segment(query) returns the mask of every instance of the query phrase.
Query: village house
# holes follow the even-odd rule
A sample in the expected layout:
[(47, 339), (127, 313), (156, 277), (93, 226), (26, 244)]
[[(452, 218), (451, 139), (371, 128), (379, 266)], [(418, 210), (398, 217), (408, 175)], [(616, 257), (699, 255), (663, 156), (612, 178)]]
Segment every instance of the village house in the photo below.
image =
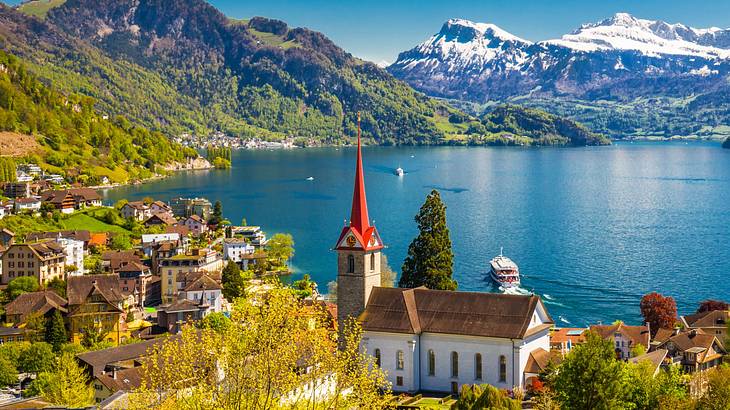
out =
[(72, 194), (67, 190), (63, 190), (61, 191), (48, 191), (43, 193), (41, 199), (43, 202), (52, 205), (55, 209), (64, 214), (69, 214), (74, 212), (76, 203)]
[(121, 216), (125, 219), (134, 219), (140, 221), (144, 221), (149, 218), (152, 214), (149, 206), (141, 201), (131, 201), (133, 202), (128, 202), (121, 208), (120, 212)]
[(263, 248), (267, 243), (266, 234), (262, 231), (260, 226), (238, 226), (236, 227), (232, 227), (231, 232), (234, 237), (240, 236), (253, 246), (258, 249)]
[(29, 182), (7, 182), (4, 186), (4, 195), (9, 198), (25, 198), (31, 196), (31, 190)]
[(3, 284), (7, 284), (12, 280), (18, 277), (27, 276), (31, 276), (36, 278), (40, 284), (44, 284), (55, 278), (65, 279), (65, 271), (66, 257), (63, 249), (58, 243), (51, 241), (42, 242), (26, 244), (13, 244), (2, 254), (2, 278), (0, 282)]
[(150, 204), (150, 209), (153, 214), (160, 213), (169, 214), (169, 215), (174, 217), (173, 211), (171, 207), (166, 203), (162, 201), (157, 200)]
[(162, 300), (163, 303), (171, 303), (177, 299), (177, 278), (185, 274), (202, 271), (213, 273), (223, 270), (223, 261), (220, 256), (216, 251), (206, 248), (204, 249), (195, 249), (186, 254), (177, 255), (160, 260), (160, 269)]
[(721, 364), (723, 356), (728, 353), (719, 340), (714, 334), (707, 334), (700, 329), (693, 329), (681, 332), (678, 328), (670, 338), (659, 345), (655, 350), (664, 349), (668, 351), (667, 356), (671, 364), (681, 365), (683, 370), (687, 373), (693, 373), (710, 369), (715, 367)]
[(200, 216), (196, 215), (192, 215), (186, 219), (182, 224), (187, 227), (194, 236), (199, 236), (203, 234), (208, 232), (208, 227), (206, 223)]
[(211, 313), (224, 311), (227, 302), (222, 295), (222, 288), (219, 274), (204, 272), (192, 272), (180, 276), (177, 284), (178, 292), (175, 300), (165, 305), (158, 307), (157, 313), (158, 325), (170, 333), (174, 334), (180, 331), (183, 324), (200, 320)]
[(26, 323), (26, 320), (32, 315), (41, 315), (47, 317), (51, 316), (56, 310), (65, 315), (67, 312), (67, 300), (60, 296), (55, 292), (51, 290), (36, 291), (38, 292), (23, 293), (5, 306), (6, 318), (6, 322), (18, 326)]
[(8, 247), (14, 243), (15, 233), (6, 228), (2, 228), (4, 229), (0, 229), (0, 245), (4, 245), (2, 246)]
[(70, 189), (46, 191), (42, 195), (41, 200), (51, 204), (63, 213), (70, 213), (77, 209), (82, 209), (88, 207), (97, 207), (102, 205), (102, 198), (96, 190), (89, 188), (74, 188)]
[(598, 334), (606, 340), (610, 340), (613, 343), (615, 352), (618, 359), (626, 360), (632, 357), (632, 349), (638, 345), (642, 345), (645, 351), (649, 349), (651, 336), (648, 326), (629, 326), (620, 321), (611, 325), (596, 325), (590, 326), (590, 330)]
[(183, 325), (196, 322), (202, 319), (202, 313), (203, 309), (200, 308), (198, 303), (181, 297), (168, 304), (161, 306), (157, 308), (157, 325), (170, 334), (178, 334), (181, 330)]
[(101, 259), (102, 269), (106, 272), (115, 272), (123, 266), (131, 262), (142, 263), (141, 257), (133, 250), (127, 250), (123, 251), (107, 251), (102, 254)]
[(100, 275), (93, 275), (69, 277), (67, 282), (68, 316), (69, 333), (73, 343), (80, 343), (83, 339), (84, 333), (93, 332), (101, 335), (103, 340), (109, 341), (117, 345), (125, 341), (129, 336), (124, 319), (124, 311), (122, 307), (124, 297), (119, 289), (120, 279), (117, 274), (104, 274)]
[(246, 255), (252, 255), (256, 252), (254, 246), (250, 244), (243, 238), (225, 238), (223, 245), (223, 255), (225, 260), (232, 261), (236, 263), (245, 270), (248, 269), (248, 263), (251, 259), (246, 258)]
[(222, 293), (222, 287), (219, 281), (214, 280), (212, 277), (206, 274), (202, 274), (195, 280), (183, 288), (181, 292), (181, 297), (191, 301), (196, 302), (201, 310), (201, 317), (204, 317), (211, 313), (223, 312), (224, 308), (224, 299)]
[(28, 332), (25, 328), (9, 327), (0, 327), (0, 345), (5, 343), (16, 342), (22, 342), (28, 340)]
[(138, 387), (141, 381), (139, 372), (145, 358), (156, 348), (169, 341), (169, 337), (163, 337), (106, 349), (82, 353), (76, 356), (77, 360), (93, 384), (95, 401), (99, 403), (108, 398), (118, 391), (128, 391)]
[(463, 384), (488, 383), (501, 389), (530, 386), (538, 378), (536, 372), (544, 363), (550, 349), (549, 332), (554, 323), (538, 296), (531, 296), (421, 289), (380, 288), (382, 241), (377, 230), (370, 222), (367, 208), (359, 133), (356, 171), (350, 222), (341, 231), (335, 246), (338, 262), (338, 285), (337, 313), (340, 330), (348, 319), (357, 318), (363, 329), (362, 346), (385, 372), (395, 392), (409, 392), (428, 391), (457, 393)]
[(680, 320), (683, 326), (687, 329), (701, 329), (705, 334), (714, 335), (721, 341), (727, 340), (728, 334), (727, 332), (730, 321), (730, 310), (715, 310), (713, 311), (703, 312), (690, 315), (680, 316)]
[(589, 329), (583, 328), (556, 328), (551, 331), (550, 338), (550, 346), (551, 350), (560, 353), (561, 355), (565, 355), (570, 352), (571, 349), (577, 345), (585, 342), (585, 332)]
[(212, 204), (206, 198), (175, 198), (170, 201), (170, 206), (175, 216), (182, 218), (187, 218), (193, 215), (197, 215), (206, 221), (210, 218), (212, 210)]
[(82, 242), (84, 251), (88, 250), (89, 243), (92, 235), (88, 230), (63, 230), (65, 231), (47, 232), (34, 232), (26, 235), (26, 241), (31, 242), (39, 241), (49, 239), (53, 239), (64, 238)]
[(120, 290), (123, 295), (133, 295), (137, 306), (143, 307), (160, 300), (160, 295), (149, 294), (148, 284), (152, 281), (152, 276), (150, 268), (140, 262), (130, 261), (113, 271), (119, 275), (119, 282)]
[(14, 201), (14, 211), (16, 214), (28, 212), (32, 213), (37, 212), (41, 209), (41, 202), (39, 199), (31, 197), (26, 197), (22, 198), (16, 198)]
[(179, 222), (169, 213), (157, 212), (153, 212), (151, 216), (142, 223), (147, 227), (158, 226), (162, 225), (163, 226), (172, 226), (177, 224)]

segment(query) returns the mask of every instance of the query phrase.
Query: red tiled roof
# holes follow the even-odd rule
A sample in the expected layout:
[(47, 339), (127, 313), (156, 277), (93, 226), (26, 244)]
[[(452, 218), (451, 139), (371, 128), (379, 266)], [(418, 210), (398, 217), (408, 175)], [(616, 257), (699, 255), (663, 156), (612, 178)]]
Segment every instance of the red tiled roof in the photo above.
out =
[(612, 325), (594, 325), (590, 326), (590, 330), (599, 334), (605, 339), (613, 338), (615, 333), (621, 333), (630, 339), (633, 345), (640, 344), (648, 348), (650, 341), (650, 333), (647, 326), (632, 326), (626, 325), (620, 322)]

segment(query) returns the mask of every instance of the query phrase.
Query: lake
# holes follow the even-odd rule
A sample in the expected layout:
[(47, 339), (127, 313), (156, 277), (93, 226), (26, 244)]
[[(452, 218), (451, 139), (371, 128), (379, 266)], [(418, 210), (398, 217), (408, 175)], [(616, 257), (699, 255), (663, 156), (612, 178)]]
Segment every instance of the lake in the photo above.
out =
[[(606, 147), (567, 148), (475, 147), (371, 147), (363, 150), (370, 215), (388, 248), (384, 251), (393, 269), (399, 271), (411, 240), (417, 233), (413, 218), (431, 189), (439, 189), (447, 208), (447, 218), (455, 255), (454, 274), (461, 290), (495, 291), (486, 277), (489, 262), (501, 249), (518, 264), (523, 275), (522, 288), (540, 294), (557, 324), (578, 326), (621, 319), (631, 323), (640, 323), (639, 301), (643, 294), (654, 291), (675, 297), (681, 314), (693, 312), (698, 302), (708, 298), (730, 299), (730, 151), (708, 142), (624, 143)], [(225, 216), (237, 225), (244, 216), (249, 224), (261, 225), (267, 233), (288, 232), (294, 235), (296, 254), (292, 262), (298, 274), (309, 273), (326, 293), (326, 284), (336, 278), (336, 254), (331, 250), (350, 211), (356, 150), (349, 148), (307, 149), (233, 152), (233, 169), (179, 173), (161, 181), (107, 190), (104, 195), (109, 202), (123, 198), (138, 199), (148, 196), (164, 200), (179, 196), (201, 196), (222, 202)], [(407, 174), (398, 178), (392, 171), (400, 165)]]

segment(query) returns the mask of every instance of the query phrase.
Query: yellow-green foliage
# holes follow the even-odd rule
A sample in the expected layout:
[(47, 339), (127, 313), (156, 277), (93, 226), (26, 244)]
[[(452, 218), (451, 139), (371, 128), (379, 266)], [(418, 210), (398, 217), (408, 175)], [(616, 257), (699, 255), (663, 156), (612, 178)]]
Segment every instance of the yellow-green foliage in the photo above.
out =
[(22, 12), (42, 19), (46, 17), (46, 16), (50, 10), (63, 4), (67, 0), (31, 0), (33, 1), (28, 1), (22, 4), (17, 9)]
[(43, 154), (39, 156), (33, 155), (29, 159), (38, 162), (48, 170), (66, 175), (79, 182), (93, 184), (99, 182), (101, 176), (107, 176), (115, 182), (125, 182), (131, 178), (145, 178), (153, 175), (157, 165), (183, 159), (183, 150), (164, 136), (132, 125), (123, 117), (106, 119), (94, 110), (95, 101), (90, 97), (74, 94), (64, 95), (38, 81), (18, 58), (0, 50), (0, 130), (40, 136), (37, 141), (43, 146)]

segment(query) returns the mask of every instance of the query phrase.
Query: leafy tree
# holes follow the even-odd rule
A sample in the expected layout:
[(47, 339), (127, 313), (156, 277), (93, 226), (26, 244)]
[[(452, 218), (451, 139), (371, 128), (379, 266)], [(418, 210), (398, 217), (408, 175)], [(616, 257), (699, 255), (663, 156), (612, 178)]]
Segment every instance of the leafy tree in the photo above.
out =
[(292, 235), (290, 234), (277, 233), (271, 237), (267, 244), (267, 251), (269, 258), (275, 262), (276, 266), (282, 266), (294, 255), (294, 243)]
[(106, 335), (101, 329), (93, 326), (90, 326), (82, 329), (82, 334), (81, 345), (86, 348), (94, 350), (98, 349), (92, 349), (100, 343), (103, 342)]
[(89, 384), (89, 380), (85, 372), (80, 367), (73, 356), (69, 354), (63, 354), (58, 359), (53, 369), (39, 374), (38, 378), (31, 383), (29, 390), (38, 395), (46, 401), (57, 406), (65, 406), (73, 408), (81, 408), (92, 404), (94, 395), (93, 389)]
[(13, 363), (13, 362), (6, 357), (0, 355), (0, 386), (9, 386), (14, 385), (18, 383), (18, 372)]
[(110, 248), (114, 250), (128, 250), (132, 248), (132, 244), (129, 237), (130, 236), (119, 234), (112, 236), (110, 244)]
[(25, 322), (25, 328), (28, 332), (26, 334), (26, 340), (31, 342), (40, 341), (44, 341), (45, 324), (46, 320), (45, 316), (39, 312), (32, 312), (26, 317)]
[(506, 410), (519, 410), (522, 408), (520, 400), (510, 399), (504, 391), (500, 390), (493, 386), (487, 384), (479, 385), (465, 385), (461, 386), (461, 391), (455, 408), (459, 410), (476, 410), (483, 409)]
[(381, 280), (380, 287), (393, 287), (395, 282), (396, 275), (397, 275), (395, 271), (389, 265), (387, 256), (385, 254), (381, 254)]
[(210, 329), (215, 331), (219, 333), (223, 333), (227, 330), (230, 325), (231, 320), (227, 316), (221, 312), (213, 312), (204, 317), (203, 319), (197, 322), (197, 326), (202, 329)]
[(672, 297), (665, 297), (658, 293), (653, 292), (642, 297), (640, 304), (641, 312), (645, 322), (649, 323), (652, 336), (661, 328), (672, 328), (676, 322), (677, 314), (677, 310), (676, 303)]
[(50, 289), (56, 292), (60, 296), (65, 298), (66, 294), (67, 282), (59, 277), (54, 278), (45, 284), (46, 288)]
[(245, 295), (245, 282), (238, 264), (233, 261), (229, 260), (222, 272), (221, 278), (223, 290), (222, 291), (224, 297), (230, 301)]
[(54, 352), (59, 352), (63, 345), (67, 343), (68, 339), (63, 319), (59, 311), (55, 310), (53, 315), (47, 318), (45, 325), (45, 341), (51, 344)]
[(446, 221), (446, 209), (437, 190), (433, 190), (427, 197), (415, 219), (419, 229), (419, 234), (408, 247), (408, 254), (403, 265), (399, 286), (410, 288), (425, 286), (430, 289), (453, 290), (457, 289), (457, 282), (452, 278), (453, 270), (453, 257), (452, 246)]
[(703, 410), (725, 410), (730, 409), (730, 366), (725, 365), (709, 370), (706, 375), (707, 385), (707, 392), (700, 400), (700, 408)]
[(636, 364), (627, 364), (624, 370), (625, 374), (625, 381), (627, 389), (626, 398), (627, 403), (631, 403), (631, 408), (639, 410), (650, 410), (660, 408), (660, 403), (670, 397), (680, 400), (684, 399), (687, 395), (684, 378), (678, 366), (671, 366), (667, 369), (660, 369), (659, 373), (655, 376), (655, 365), (647, 360)]
[(611, 342), (592, 332), (586, 332), (586, 342), (573, 348), (561, 364), (551, 383), (563, 405), (572, 410), (612, 410), (623, 406), (626, 393), (623, 370), (623, 363), (617, 360)]
[(37, 342), (31, 344), (28, 348), (22, 351), (18, 360), (18, 370), (25, 373), (39, 373), (50, 370), (53, 368), (55, 357), (52, 346), (50, 344), (43, 342)]
[(39, 288), (38, 280), (34, 277), (30, 276), (22, 276), (14, 279), (9, 282), (6, 289), (6, 293), (11, 301), (15, 299), (19, 296), (24, 293), (36, 292)]
[(630, 352), (630, 356), (633, 357), (637, 357), (642, 355), (646, 353), (646, 348), (643, 344), (638, 343), (631, 347)]
[(304, 274), (302, 279), (295, 281), (292, 285), (294, 292), (300, 299), (304, 299), (308, 297), (312, 296), (315, 284), (310, 278), (309, 274)]
[[(170, 386), (185, 385), (186, 395), (166, 395), (164, 408), (280, 408), (283, 394), (290, 392), (285, 408), (337, 409), (381, 409), (387, 407), (392, 397), (384, 374), (374, 363), (374, 358), (360, 350), (362, 332), (354, 321), (345, 324), (342, 350), (326, 325), (326, 312), (312, 312), (287, 289), (277, 287), (268, 293), (264, 304), (241, 298), (235, 302), (229, 327), (223, 332), (184, 326), (180, 338), (170, 339), (152, 351), (142, 367), (143, 384), (138, 394), (131, 398), (129, 409), (159, 408), (161, 404), (158, 392), (168, 390)], [(319, 385), (327, 378), (330, 395), (311, 395), (296, 389), (308, 385)], [(224, 383), (220, 379), (220, 370), (225, 373)], [(304, 366), (308, 368), (307, 372), (298, 371)]]
[(720, 310), (730, 310), (730, 304), (722, 301), (714, 300), (706, 300), (701, 302), (696, 312), (696, 313), (700, 313), (713, 311)]
[(8, 359), (14, 366), (19, 362), (21, 354), (30, 346), (30, 342), (24, 341), (26, 342), (10, 342), (0, 345), (0, 356)]

